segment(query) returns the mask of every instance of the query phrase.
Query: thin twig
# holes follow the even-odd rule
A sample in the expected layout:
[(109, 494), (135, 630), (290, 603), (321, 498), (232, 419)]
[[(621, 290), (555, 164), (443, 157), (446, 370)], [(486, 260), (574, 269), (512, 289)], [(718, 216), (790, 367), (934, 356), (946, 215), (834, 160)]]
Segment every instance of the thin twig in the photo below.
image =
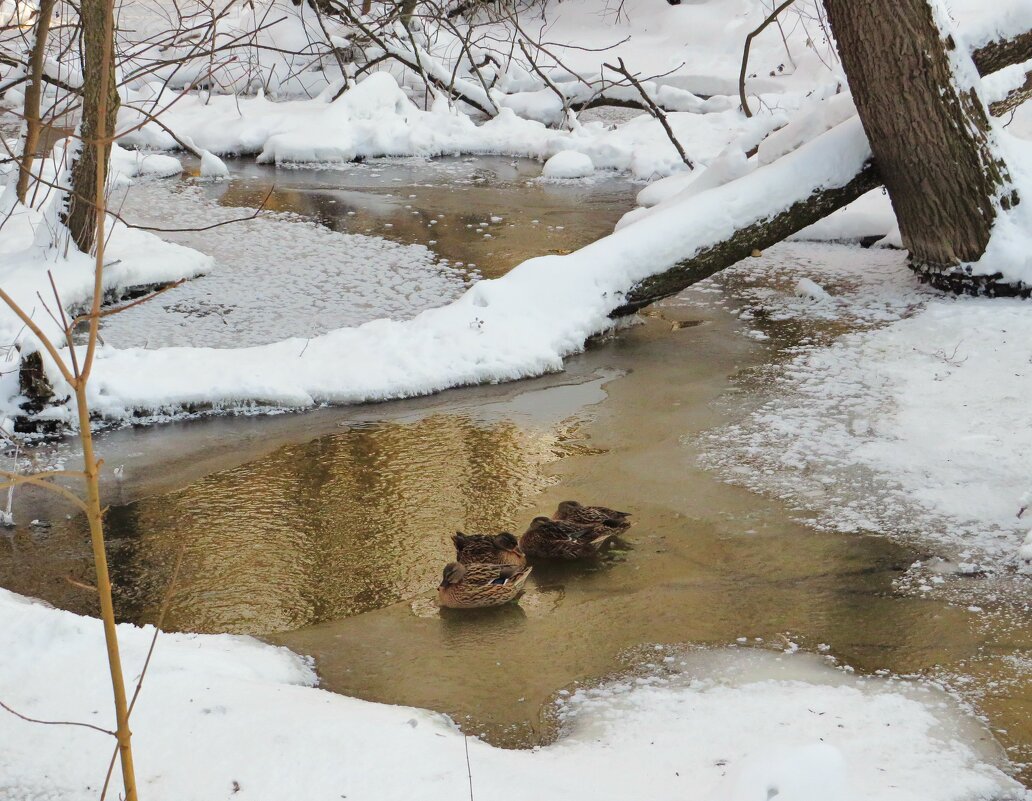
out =
[(665, 114), (654, 101), (641, 84), (627, 69), (622, 58), (618, 58), (618, 67), (607, 63), (603, 64), (605, 68), (623, 75), (639, 93), (647, 106), (647, 110), (662, 126), (669, 140), (675, 148), (681, 159), (690, 169), (694, 170), (694, 165), (687, 155), (671, 129)]
[(748, 104), (745, 91), (745, 83), (749, 54), (752, 40), (777, 18), (780, 13), (794, 2), (794, 0), (786, 0), (777, 6), (761, 24), (747, 35), (744, 46), (739, 81), (739, 91), (742, 108), (747, 118), (753, 116)]
[(75, 351), (72, 336), (72, 327), (68, 322), (64, 307), (60, 299), (59, 293), (51, 270), (48, 270), (48, 276), (54, 296), (56, 304), (60, 312), (62, 319), (62, 328), (65, 333), (71, 359), (72, 363), (73, 374), (78, 377), (80, 373), (77, 359), (77, 355)]
[(0, 706), (9, 713), (27, 722), (48, 725), (61, 725), (82, 727), (94, 730), (108, 735), (114, 737), (117, 733), (89, 723), (70, 721), (57, 721), (37, 719), (29, 717), (18, 712), (0, 700)]
[(470, 801), (475, 801), (473, 787), (470, 762), (468, 744), (468, 735), (464, 735), (465, 756), (466, 758), (470, 795)]
[[(101, 310), (98, 316), (102, 318), (119, 313), (152, 300), (158, 296), (185, 283), (188, 278), (181, 278), (143, 296), (118, 307), (111, 307)], [(83, 314), (74, 318), (71, 324), (72, 329), (81, 324), (90, 320), (91, 314)]]
[(69, 584), (78, 588), (92, 592), (97, 592), (98, 588), (94, 585), (91, 585), (74, 579), (70, 576), (66, 576), (65, 581)]

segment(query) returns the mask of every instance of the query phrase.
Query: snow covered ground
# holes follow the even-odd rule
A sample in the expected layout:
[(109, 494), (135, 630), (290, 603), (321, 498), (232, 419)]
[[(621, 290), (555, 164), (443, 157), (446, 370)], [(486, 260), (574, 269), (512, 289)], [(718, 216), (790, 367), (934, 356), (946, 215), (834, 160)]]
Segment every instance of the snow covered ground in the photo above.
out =
[[(161, 116), (163, 124), (213, 153), (256, 155), (261, 163), (338, 163), (383, 156), (430, 156), (472, 154), (510, 155), (545, 159), (563, 150), (574, 150), (590, 158), (593, 168), (624, 170), (643, 180), (683, 171), (687, 169), (659, 124), (645, 114), (615, 126), (590, 121), (570, 130), (554, 129), (505, 109), (487, 121), (478, 123), (441, 99), (426, 110), (417, 106), (389, 72), (375, 72), (334, 101), (328, 92), (314, 99), (274, 102), (263, 96), (250, 97), (186, 95)], [(730, 145), (745, 152), (753, 147), (772, 129), (787, 120), (782, 112), (746, 118), (738, 109), (724, 105), (712, 113), (672, 112), (668, 121), (680, 141), (690, 143), (691, 157), (704, 164)], [(175, 148), (177, 142), (165, 131), (129, 108), (121, 113), (120, 125), (130, 131), (120, 141), (143, 148)], [(778, 98), (779, 105), (795, 109), (803, 100), (798, 94)], [(165, 104), (171, 100), (143, 95), (149, 103)]]
[(947, 559), (988, 570), (1027, 565), (1017, 554), (1030, 523), (1016, 517), (1031, 479), (1027, 397), (1032, 388), (1032, 319), (1027, 301), (945, 297), (918, 284), (905, 266), (902, 252), (844, 246), (786, 244), (745, 262), (688, 294), (684, 302), (712, 303), (718, 286), (759, 341), (773, 340), (776, 357), (760, 376), (748, 376), (747, 383), (762, 382), (762, 403), (737, 421), (704, 437), (704, 462), (730, 480), (772, 494), (813, 515), (816, 526), (839, 531), (877, 531), (942, 548)]
[[(775, 796), (790, 801), (955, 801), (1028, 798), (1027, 792), (1000, 769), (1003, 762), (980, 725), (937, 688), (927, 683), (852, 676), (815, 657), (744, 650), (696, 651), (656, 647), (654, 661), (634, 675), (562, 696), (557, 708), (564, 730), (555, 744), (527, 751), (498, 749), (462, 735), (446, 717), (423, 710), (364, 702), (315, 689), (312, 668), (291, 652), (232, 635), (161, 634), (132, 722), (140, 797), (162, 801), (224, 797), (273, 801), (289, 797), (368, 799), (450, 799), (467, 796), (471, 780), (476, 797), (549, 799), (763, 801)], [(0, 699), (28, 717), (112, 726), (100, 622), (51, 609), (0, 589)], [(6, 713), (0, 716), (0, 797), (26, 801), (96, 799), (114, 740), (92, 729), (28, 723)], [(119, 626), (128, 679), (138, 676), (153, 630)]]

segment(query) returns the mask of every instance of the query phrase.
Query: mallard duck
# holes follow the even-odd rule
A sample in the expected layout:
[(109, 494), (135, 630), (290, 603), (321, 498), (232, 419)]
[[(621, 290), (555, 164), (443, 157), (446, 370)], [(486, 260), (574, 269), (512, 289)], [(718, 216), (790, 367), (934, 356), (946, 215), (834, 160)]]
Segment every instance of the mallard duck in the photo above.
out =
[(471, 564), (466, 565), (453, 561), (444, 567), (442, 583), (438, 586), (438, 600), (441, 607), (456, 608), (471, 608), (501, 605), (514, 600), (521, 592), (524, 584), (532, 569), (531, 567), (520, 568), (514, 565)]
[(605, 523), (585, 525), (563, 520), (554, 520), (541, 516), (533, 519), (529, 527), (520, 540), (520, 544), (525, 553), (531, 556), (564, 559), (575, 559), (595, 556), (603, 543), (623, 529), (617, 526), (610, 526)]
[(496, 535), (467, 535), (462, 532), (456, 532), (452, 538), (456, 551), (456, 561), (467, 565), (476, 563), (489, 564), (511, 564), (523, 568), (526, 564), (526, 557), (515, 536), (507, 531)]
[(553, 520), (560, 521), (567, 521), (585, 526), (592, 525), (604, 525), (608, 529), (623, 531), (630, 527), (630, 513), (615, 510), (601, 506), (585, 506), (576, 501), (564, 501), (559, 504), (557, 510), (553, 516)]

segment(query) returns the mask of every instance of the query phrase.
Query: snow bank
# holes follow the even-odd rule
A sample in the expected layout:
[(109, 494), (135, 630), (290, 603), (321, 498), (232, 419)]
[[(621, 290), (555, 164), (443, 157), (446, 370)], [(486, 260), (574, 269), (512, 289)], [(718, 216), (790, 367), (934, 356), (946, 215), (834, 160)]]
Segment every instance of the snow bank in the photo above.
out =
[[(621, 56), (630, 70), (644, 78), (655, 75), (657, 84), (689, 91), (701, 96), (722, 95), (737, 98), (742, 46), (748, 33), (757, 27), (770, 13), (771, 5), (763, 0), (712, 0), (685, 2), (675, 5), (644, 0), (627, 0), (621, 7), (609, 6), (594, 0), (564, 0), (547, 7), (547, 36), (550, 52), (555, 52), (569, 69), (582, 75), (598, 72), (602, 61), (613, 63)], [(838, 67), (828, 44), (812, 25), (812, 7), (788, 8), (780, 17), (786, 38), (784, 42), (773, 25), (752, 42), (747, 90), (753, 99), (757, 93), (825, 90), (841, 82), (841, 77), (826, 66)], [(615, 48), (601, 53), (600, 48)], [(1016, 6), (1022, 0), (1011, 0)]]
[[(310, 100), (273, 102), (260, 94), (254, 97), (201, 96), (194, 92), (181, 97), (162, 115), (162, 121), (183, 139), (215, 154), (256, 154), (262, 163), (338, 163), (383, 156), (436, 156), (450, 154), (497, 154), (546, 159), (562, 151), (575, 151), (589, 158), (596, 168), (625, 170), (642, 179), (682, 172), (684, 165), (659, 123), (645, 113), (613, 128), (598, 122), (584, 123), (572, 131), (550, 129), (539, 122), (519, 117), (506, 107), (498, 115), (479, 125), (446, 102), (435, 102), (428, 111), (417, 107), (388, 72), (373, 73), (333, 101), (329, 92)], [(667, 119), (681, 142), (690, 142), (692, 157), (706, 164), (732, 142), (747, 150), (785, 119), (783, 112), (746, 118), (739, 110), (732, 109), (710, 114), (672, 112)], [(120, 141), (145, 148), (172, 149), (178, 145), (170, 135), (127, 106), (120, 111), (120, 127), (129, 131)], [(174, 95), (141, 89), (134, 105), (169, 104)], [(780, 105), (791, 108), (800, 101), (784, 98)]]
[[(679, 656), (664, 650), (665, 675), (648, 675), (578, 692), (559, 708), (565, 731), (556, 744), (530, 751), (502, 750), (462, 735), (446, 717), (424, 710), (364, 702), (315, 689), (312, 667), (291, 652), (233, 635), (162, 634), (132, 720), (137, 781), (153, 801), (235, 796), (273, 801), (291, 797), (451, 801), (468, 793), (467, 756), (477, 797), (623, 801), (630, 798), (678, 801), (764, 801), (772, 788), (791, 801), (950, 801), (974, 798), (1021, 798), (1024, 790), (997, 767), (999, 757), (978, 741), (990, 735), (960, 714), (946, 696), (928, 685), (851, 677), (807, 657), (728, 651)], [(0, 665), (4, 702), (27, 716), (113, 726), (100, 621), (55, 610), (0, 589)], [(0, 798), (95, 800), (114, 740), (91, 729), (30, 724), (6, 713), (0, 716)], [(118, 632), (128, 681), (139, 674), (153, 630), (121, 624)]]
[(611, 326), (608, 315), (634, 283), (673, 264), (702, 247), (724, 240), (745, 220), (793, 204), (801, 193), (824, 181), (847, 182), (870, 155), (860, 123), (851, 119), (774, 164), (763, 166), (734, 182), (653, 209), (648, 217), (567, 256), (550, 256), (528, 260), (498, 280), (481, 281), (450, 306), (429, 310), (406, 322), (380, 320), (306, 340), (295, 339), (255, 348), (220, 350), (184, 348), (100, 350), (91, 385), (91, 408), (109, 417), (121, 417), (139, 410), (174, 410), (188, 404), (211, 404), (218, 408), (254, 401), (280, 407), (303, 407), (322, 402), (349, 403), (425, 394), (458, 385), (518, 379), (560, 369), (564, 356), (581, 350), (587, 338)]
[[(93, 296), (93, 257), (73, 251), (67, 258), (57, 258), (54, 252), (31, 246), (0, 254), (0, 285), (39, 325), (50, 336), (55, 337), (61, 332), (43, 308), (36, 293), (46, 291), (51, 296), (47, 274), (52, 273), (62, 301), (67, 309), (80, 307)], [(114, 221), (106, 251), (108, 265), (104, 272), (104, 290), (118, 294), (127, 288), (172, 281), (202, 274), (211, 267), (211, 260), (198, 252), (164, 241), (147, 232), (128, 228)], [(21, 323), (5, 305), (0, 304), (0, 343), (20, 342), (25, 333)]]
[[(703, 437), (703, 463), (733, 481), (782, 497), (797, 507), (815, 511), (817, 527), (843, 531), (878, 531), (942, 549), (947, 558), (980, 563), (989, 570), (1015, 564), (1029, 523), (1016, 517), (1028, 484), (1032, 431), (1027, 424), (1032, 377), (1028, 343), (1032, 338), (1032, 319), (1028, 302), (1001, 299), (949, 298), (919, 286), (905, 268), (905, 253), (824, 246), (783, 245), (732, 270), (728, 280), (746, 280), (744, 320), (754, 320), (748, 309), (762, 305), (766, 320), (822, 319), (857, 330), (825, 345), (816, 333), (768, 377), (772, 396), (740, 421)], [(833, 302), (801, 302), (792, 290), (810, 281), (831, 290)], [(769, 287), (774, 280), (784, 291)]]
[(127, 150), (114, 142), (111, 152), (109, 167), (109, 180), (111, 185), (115, 186), (131, 184), (131, 178), (140, 177), (164, 178), (178, 175), (183, 171), (179, 159), (163, 154)]
[[(11, 211), (0, 240), (0, 286), (40, 327), (56, 344), (63, 342), (63, 334), (42, 303), (41, 297), (49, 301), (53, 296), (48, 276), (52, 276), (65, 309), (77, 312), (92, 298), (94, 283), (94, 259), (71, 248), (67, 257), (59, 257), (56, 250), (36, 244), (36, 234), (46, 230), (46, 215), (12, 202)], [(162, 240), (152, 234), (112, 221), (106, 253), (104, 290), (120, 296), (125, 289), (166, 282), (202, 274), (211, 268), (212, 260), (200, 253)], [(3, 366), (0, 370), (0, 428), (8, 428), (6, 418), (16, 415), (19, 401), (18, 352), (15, 346), (36, 350), (34, 339), (17, 316), (4, 303), (0, 303), (0, 356)], [(132, 180), (127, 176), (167, 171), (175, 159), (152, 161), (150, 156), (137, 157), (125, 151), (114, 157), (121, 181)]]
[(978, 47), (993, 41), (1011, 38), (1032, 29), (1032, 5), (1024, 0), (997, 0), (991, 4), (991, 11), (987, 14), (987, 5), (981, 0), (950, 0), (949, 9), (951, 16), (955, 21), (964, 41), (971, 47)]

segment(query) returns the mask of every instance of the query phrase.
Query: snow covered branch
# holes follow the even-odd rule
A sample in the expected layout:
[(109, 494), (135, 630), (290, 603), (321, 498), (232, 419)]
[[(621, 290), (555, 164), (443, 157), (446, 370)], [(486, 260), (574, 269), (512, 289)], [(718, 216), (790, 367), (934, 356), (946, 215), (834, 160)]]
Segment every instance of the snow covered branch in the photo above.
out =
[(979, 73), (984, 76), (998, 71), (1012, 65), (1021, 63), (1032, 59), (1032, 31), (1027, 31), (1008, 39), (1002, 39), (991, 42), (976, 49), (972, 54), (972, 58)]

